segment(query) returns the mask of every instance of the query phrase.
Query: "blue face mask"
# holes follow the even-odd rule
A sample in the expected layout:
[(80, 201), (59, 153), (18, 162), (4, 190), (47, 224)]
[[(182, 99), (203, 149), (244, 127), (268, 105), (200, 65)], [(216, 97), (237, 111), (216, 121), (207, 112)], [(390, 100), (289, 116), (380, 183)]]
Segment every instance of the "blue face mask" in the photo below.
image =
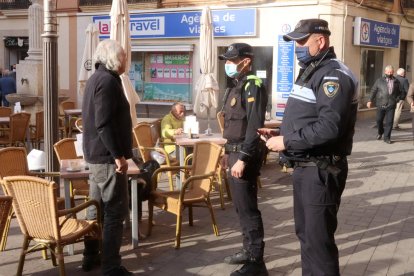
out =
[(309, 48), (308, 46), (305, 46), (301, 47), (295, 47), (295, 53), (298, 60), (299, 61), (305, 64), (308, 64), (313, 58), (314, 57), (310, 55)]
[(227, 76), (231, 78), (234, 78), (238, 76), (239, 75), (239, 71), (238, 73), (237, 68), (238, 64), (229, 63), (228, 65), (226, 62), (225, 67), (225, 71)]

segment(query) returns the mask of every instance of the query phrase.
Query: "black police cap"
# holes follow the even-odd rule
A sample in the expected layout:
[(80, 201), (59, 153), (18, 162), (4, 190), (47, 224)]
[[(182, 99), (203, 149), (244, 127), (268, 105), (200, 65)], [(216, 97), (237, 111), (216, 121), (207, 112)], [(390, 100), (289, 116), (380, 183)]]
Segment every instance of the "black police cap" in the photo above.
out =
[(235, 43), (230, 45), (225, 53), (219, 56), (220, 61), (221, 60), (229, 60), (234, 59), (240, 57), (253, 57), (253, 52), (252, 48), (249, 44), (243, 43)]
[(284, 41), (289, 41), (293, 40), (295, 41), (304, 39), (308, 37), (313, 33), (321, 33), (330, 35), (331, 33), (328, 27), (328, 22), (324, 20), (320, 19), (303, 19), (305, 20), (300, 20), (298, 24), (296, 26), (293, 32), (291, 32), (283, 36)]

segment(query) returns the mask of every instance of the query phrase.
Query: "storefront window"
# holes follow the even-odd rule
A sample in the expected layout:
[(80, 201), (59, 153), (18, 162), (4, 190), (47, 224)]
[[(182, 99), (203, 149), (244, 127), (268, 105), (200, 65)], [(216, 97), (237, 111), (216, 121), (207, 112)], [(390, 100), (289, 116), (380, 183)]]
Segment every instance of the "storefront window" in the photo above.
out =
[(157, 102), (173, 102), (178, 101), (191, 103), (192, 89), (192, 57), (191, 52), (132, 52), (130, 78), (136, 90), (142, 101)]
[(383, 64), (383, 58), (384, 52), (380, 50), (362, 49), (361, 52), (361, 59), (360, 82), (359, 108), (365, 108), (368, 101), (371, 89), (375, 82), (382, 74), (384, 65)]

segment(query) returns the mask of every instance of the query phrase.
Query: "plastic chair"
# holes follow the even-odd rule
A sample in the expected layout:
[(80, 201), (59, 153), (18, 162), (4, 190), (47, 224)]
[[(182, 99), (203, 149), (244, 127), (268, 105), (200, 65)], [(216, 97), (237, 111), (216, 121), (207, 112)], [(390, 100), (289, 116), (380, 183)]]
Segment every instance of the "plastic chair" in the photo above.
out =
[[(148, 201), (148, 210), (149, 214), (148, 221), (148, 236), (151, 235), (152, 230), (153, 212), (154, 206), (158, 207), (177, 216), (175, 247), (177, 250), (180, 246), (182, 217), (183, 209), (188, 206), (189, 212), (189, 225), (193, 226), (193, 216), (192, 207), (206, 207), (209, 209), (212, 221), (214, 234), (218, 237), (219, 233), (209, 195), (212, 187), (212, 182), (218, 163), (222, 147), (214, 143), (204, 141), (200, 141), (194, 145), (193, 161), (191, 166), (164, 167), (155, 171), (152, 178), (153, 188), (150, 199)], [(169, 171), (178, 170), (181, 169), (186, 170), (188, 177), (183, 183), (180, 191), (163, 191), (157, 190), (157, 177), (159, 173)], [(203, 203), (206, 205), (197, 205)]]
[(8, 128), (0, 128), (0, 131), (3, 132), (3, 136), (0, 139), (0, 145), (7, 146), (15, 146), (24, 145), (28, 134), (28, 130), (30, 119), (31, 114), (24, 112), (20, 112), (22, 113), (17, 113), (10, 115), (10, 120)]
[[(8, 194), (13, 197), (13, 205), (24, 239), (17, 272), (17, 275), (22, 275), (25, 258), (26, 254), (37, 251), (47, 249), (51, 251), (53, 266), (58, 259), (60, 276), (65, 274), (63, 247), (66, 245), (73, 244), (84, 240), (86, 236), (91, 239), (96, 239), (101, 240), (100, 205), (97, 201), (92, 200), (70, 209), (58, 210), (57, 205), (57, 193), (58, 185), (54, 182), (35, 177), (27, 176), (4, 177), (3, 182)], [(98, 220), (84, 220), (72, 218), (75, 214), (93, 205), (96, 207), (98, 212)], [(31, 242), (36, 243), (29, 248)]]

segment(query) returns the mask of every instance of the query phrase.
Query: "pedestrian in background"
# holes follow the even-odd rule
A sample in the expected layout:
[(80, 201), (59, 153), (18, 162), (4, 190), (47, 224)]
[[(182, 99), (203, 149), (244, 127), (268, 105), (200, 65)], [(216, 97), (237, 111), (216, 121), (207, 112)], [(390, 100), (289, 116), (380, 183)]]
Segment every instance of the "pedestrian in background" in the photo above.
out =
[(376, 139), (379, 140), (384, 136), (384, 142), (391, 145), (391, 136), (392, 128), (394, 120), (394, 115), (397, 103), (401, 100), (404, 100), (401, 89), (399, 81), (393, 76), (394, 72), (394, 69), (392, 65), (387, 65), (384, 70), (384, 76), (378, 78), (371, 89), (371, 92), (369, 100), (367, 103), (367, 107), (370, 108), (372, 107), (372, 103), (375, 99), (377, 110), (376, 117), (376, 121), (378, 129)]
[(393, 125), (393, 129), (399, 129), (399, 126), (398, 126), (401, 113), (404, 105), (404, 101), (406, 98), (408, 91), (409, 87), (409, 83), (407, 78), (406, 77), (406, 73), (404, 68), (398, 68), (396, 72), (396, 79), (399, 81), (402, 92), (401, 91), (402, 94), (396, 106), (394, 117)]
[(164, 147), (165, 151), (173, 158), (176, 158), (176, 146), (172, 143), (175, 141), (174, 136), (183, 134), (183, 130), (185, 117), (186, 113), (186, 109), (184, 104), (177, 102), (172, 105), (170, 112), (164, 116), (161, 122), (161, 135), (165, 144)]
[[(91, 173), (90, 180), (89, 198), (101, 202), (103, 217), (102, 259), (99, 250), (99, 243), (95, 240), (85, 240), (84, 256), (82, 266), (83, 270), (89, 271), (102, 262), (102, 274), (112, 276), (133, 275), (121, 265), (120, 250), (123, 232), (123, 222), (128, 213), (128, 179), (127, 175), (128, 165), (126, 160), (132, 157), (132, 125), (129, 104), (124, 94), (120, 76), (125, 71), (126, 61), (126, 55), (119, 43), (114, 40), (104, 40), (98, 44), (94, 57), (95, 72), (88, 80), (85, 87), (82, 109), (83, 127), (83, 146), (84, 158), (87, 162)], [(96, 219), (96, 210), (88, 209), (87, 219)]]
[(222, 159), (222, 166), (229, 169), (228, 180), (232, 196), (232, 200), (239, 218), (243, 240), (243, 246), (241, 250), (233, 255), (227, 257), (223, 260), (229, 264), (244, 264), (239, 270), (232, 272), (231, 276), (251, 275), (258, 276), (268, 275), (263, 257), (264, 251), (264, 231), (261, 213), (258, 208), (257, 195), (257, 181), (263, 160), (264, 146), (256, 130), (263, 127), (267, 102), (267, 94), (261, 79), (251, 73), (251, 69), (253, 61), (253, 51), (251, 46), (245, 43), (236, 43), (230, 45), (225, 53), (218, 58), (225, 61), (225, 71), (228, 77), (233, 79), (235, 86), (226, 92), (223, 109), (224, 113), (224, 126), (223, 137), (227, 139), (225, 146), (225, 154)]
[(3, 106), (7, 107), (10, 105), (6, 97), (9, 94), (16, 93), (16, 83), (9, 70), (6, 69), (2, 71), (2, 76), (0, 79), (0, 88), (1, 102)]
[(412, 123), (413, 139), (414, 137), (414, 84), (410, 84), (407, 95), (406, 99), (410, 106), (410, 111), (412, 119)]
[(338, 249), (334, 237), (338, 222), (337, 215), (348, 173), (347, 155), (351, 154), (358, 102), (358, 83), (352, 72), (341, 62), (336, 57), (333, 47), (329, 46), (331, 33), (325, 20), (317, 19), (306, 19), (300, 21), (295, 27), (294, 31), (283, 36), (284, 41), (296, 41), (295, 53), (301, 68), (293, 88), (287, 102), (280, 131), (268, 129), (260, 129), (259, 131), (267, 141), (266, 145), (270, 150), (278, 151), (282, 162), (289, 167), (294, 167), (292, 178), (293, 182), (295, 230), (300, 242), (301, 250), (302, 275), (339, 275)]

